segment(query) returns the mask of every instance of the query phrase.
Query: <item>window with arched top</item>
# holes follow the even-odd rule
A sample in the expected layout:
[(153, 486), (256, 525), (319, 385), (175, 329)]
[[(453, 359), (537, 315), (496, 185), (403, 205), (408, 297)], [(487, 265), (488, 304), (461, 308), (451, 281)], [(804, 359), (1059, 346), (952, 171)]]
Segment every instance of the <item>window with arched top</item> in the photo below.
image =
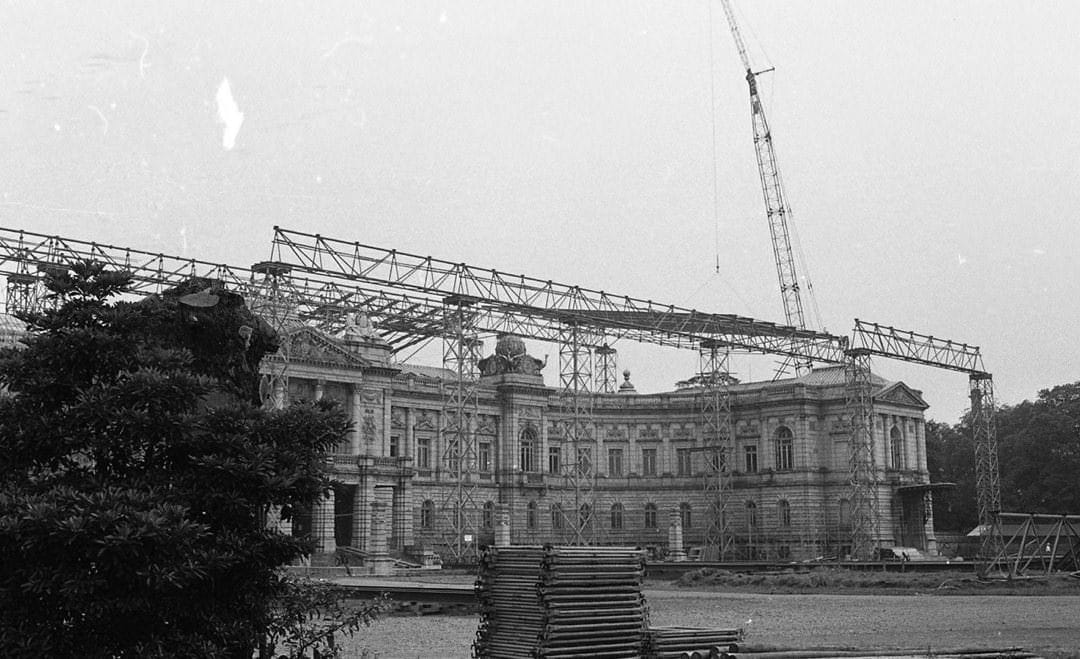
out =
[(777, 430), (774, 436), (774, 445), (775, 449), (774, 462), (776, 471), (787, 471), (793, 469), (794, 464), (793, 455), (793, 433), (787, 426), (781, 426)]
[(747, 528), (752, 530), (757, 528), (758, 523), (757, 516), (757, 504), (753, 501), (747, 501), (745, 505), (746, 511)]
[(644, 527), (647, 529), (657, 529), (657, 506), (653, 503), (646, 503), (644, 507)]
[(685, 529), (691, 528), (692, 524), (691, 507), (689, 503), (685, 502), (679, 504), (679, 513), (682, 526)]
[(534, 500), (529, 501), (527, 506), (526, 525), (528, 529), (536, 529), (538, 522), (538, 503)]
[(483, 506), (482, 511), (482, 527), (485, 529), (492, 529), (495, 525), (495, 505), (493, 501), (486, 501)]
[(890, 432), (890, 437), (891, 467), (894, 469), (903, 469), (903, 439), (902, 434), (899, 428), (894, 426)]
[(780, 500), (778, 503), (778, 511), (779, 525), (784, 528), (787, 528), (791, 526), (791, 514), (790, 505), (787, 500)]
[(537, 431), (530, 426), (523, 429), (519, 436), (519, 468), (525, 472), (536, 472), (538, 465), (538, 461), (537, 454), (539, 445)]
[(623, 528), (624, 520), (624, 508), (622, 503), (616, 503), (611, 506), (610, 516), (611, 514), (611, 528), (614, 530), (619, 530)]
[(556, 530), (560, 530), (564, 528), (565, 524), (565, 516), (561, 504), (556, 503), (551, 505), (551, 520), (552, 528)]
[(423, 530), (432, 530), (434, 526), (434, 517), (435, 509), (433, 500), (426, 500), (421, 503), (420, 518), (420, 525)]
[(851, 504), (849, 500), (841, 498), (838, 503), (838, 522), (841, 527), (851, 524)]

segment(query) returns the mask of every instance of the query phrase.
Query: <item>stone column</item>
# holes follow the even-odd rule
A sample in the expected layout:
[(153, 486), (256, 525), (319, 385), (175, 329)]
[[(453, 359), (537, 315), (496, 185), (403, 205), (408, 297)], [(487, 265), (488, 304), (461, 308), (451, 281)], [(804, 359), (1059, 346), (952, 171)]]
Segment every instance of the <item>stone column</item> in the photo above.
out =
[(390, 576), (393, 572), (393, 559), (389, 556), (388, 545), (388, 515), (392, 514), (393, 488), (383, 487), (375, 487), (375, 499), (371, 504), (371, 535), (369, 544), (371, 573), (377, 576)]
[(332, 553), (336, 551), (335, 532), (335, 518), (334, 514), (335, 502), (334, 491), (331, 489), (326, 497), (321, 499), (315, 504), (312, 517), (313, 537), (315, 544), (315, 551), (321, 553)]
[(674, 510), (669, 513), (669, 529), (668, 533), (669, 553), (669, 560), (676, 561), (685, 561), (687, 557), (683, 545), (683, 531), (680, 511)]
[(498, 504), (496, 508), (496, 524), (495, 547), (508, 547), (511, 545), (510, 524), (510, 516), (506, 504)]
[(352, 537), (353, 546), (364, 551), (370, 551), (371, 542), (370, 533), (371, 523), (369, 509), (374, 497), (373, 477), (362, 467), (358, 485), (354, 496)]
[(352, 424), (352, 428), (349, 432), (350, 450), (350, 455), (356, 456), (362, 454), (361, 430), (360, 426), (362, 422), (362, 396), (361, 385), (358, 383), (353, 383), (350, 389), (350, 399), (349, 414)]

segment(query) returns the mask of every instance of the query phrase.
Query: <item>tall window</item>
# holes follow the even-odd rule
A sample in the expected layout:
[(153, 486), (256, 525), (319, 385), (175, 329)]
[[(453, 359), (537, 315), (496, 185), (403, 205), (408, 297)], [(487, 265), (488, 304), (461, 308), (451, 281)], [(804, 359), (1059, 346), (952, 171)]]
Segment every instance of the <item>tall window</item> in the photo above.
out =
[(400, 454), (400, 437), (395, 435), (390, 437), (389, 442), (389, 457), (398, 457)]
[(579, 508), (579, 528), (585, 529), (591, 521), (591, 517), (592, 513), (591, 508), (588, 503), (582, 503)]
[(838, 519), (839, 525), (843, 527), (849, 525), (851, 521), (851, 502), (847, 499), (840, 499), (838, 503)]
[(538, 522), (538, 503), (534, 500), (530, 500), (527, 507), (526, 525), (528, 529), (536, 529)]
[(487, 472), (491, 471), (492, 460), (491, 459), (491, 442), (480, 442), (478, 446), (477, 463), (478, 470), (482, 472)]
[(552, 474), (557, 474), (561, 473), (561, 448), (557, 446), (549, 446), (548, 459), (548, 472)]
[(791, 527), (791, 516), (790, 505), (787, 500), (780, 500), (778, 504), (778, 511), (779, 523), (781, 527), (786, 528)]
[(642, 459), (642, 475), (646, 477), (653, 477), (657, 475), (657, 450), (654, 448), (646, 448), (641, 451)]
[(791, 430), (787, 427), (781, 426), (777, 431), (775, 437), (775, 466), (778, 471), (785, 471), (793, 469), (793, 435)]
[(677, 474), (680, 476), (687, 476), (692, 475), (693, 471), (692, 462), (692, 456), (691, 449), (687, 448), (676, 449), (677, 465)]
[(417, 447), (416, 463), (418, 468), (429, 469), (431, 465), (431, 438), (421, 438), (417, 440)]
[(614, 503), (611, 508), (611, 528), (614, 530), (619, 530), (623, 528), (624, 520), (624, 506), (620, 503)]
[(903, 465), (902, 461), (903, 445), (902, 433), (895, 425), (890, 432), (891, 465), (893, 469), (902, 469)]
[(657, 528), (657, 508), (655, 504), (651, 503), (646, 503), (644, 509), (644, 527), (647, 529), (653, 529)]
[(758, 524), (757, 515), (757, 507), (755, 501), (747, 501), (745, 505), (746, 509), (746, 517), (748, 529), (752, 530), (756, 529)]
[(537, 470), (537, 454), (538, 445), (536, 431), (530, 427), (526, 427), (519, 436), (520, 454), (519, 468), (525, 472), (533, 472)]
[(564, 528), (565, 524), (565, 519), (563, 510), (561, 504), (557, 503), (551, 505), (551, 520), (552, 528), (556, 530), (560, 530)]
[(420, 514), (420, 525), (422, 529), (429, 530), (433, 528), (434, 524), (434, 504), (432, 500), (426, 500), (422, 502)]
[(482, 513), (482, 527), (485, 529), (492, 529), (495, 524), (495, 504), (491, 501), (486, 501), (483, 506)]
[(684, 502), (679, 504), (679, 511), (682, 527), (685, 529), (691, 528), (692, 524), (691, 509), (690, 503)]
[(608, 450), (608, 475), (611, 477), (621, 477), (623, 474), (623, 448), (613, 448)]
[(758, 470), (758, 460), (757, 445), (748, 445), (744, 447), (744, 465), (746, 473), (756, 473)]

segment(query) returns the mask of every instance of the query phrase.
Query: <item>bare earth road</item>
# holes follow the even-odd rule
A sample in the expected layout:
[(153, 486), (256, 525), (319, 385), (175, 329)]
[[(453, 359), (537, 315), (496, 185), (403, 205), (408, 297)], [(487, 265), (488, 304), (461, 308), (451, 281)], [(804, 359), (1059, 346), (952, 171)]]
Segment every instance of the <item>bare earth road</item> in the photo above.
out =
[[(744, 627), (748, 645), (790, 648), (845, 647), (864, 649), (897, 648), (931, 650), (1020, 647), (1057, 656), (1080, 655), (1080, 596), (986, 596), (781, 595), (650, 589), (644, 591), (651, 611), (650, 624), (704, 627)], [(358, 657), (365, 646), (378, 659), (429, 659), (469, 657), (477, 626), (476, 616), (393, 616), (384, 618), (346, 643), (346, 656)]]

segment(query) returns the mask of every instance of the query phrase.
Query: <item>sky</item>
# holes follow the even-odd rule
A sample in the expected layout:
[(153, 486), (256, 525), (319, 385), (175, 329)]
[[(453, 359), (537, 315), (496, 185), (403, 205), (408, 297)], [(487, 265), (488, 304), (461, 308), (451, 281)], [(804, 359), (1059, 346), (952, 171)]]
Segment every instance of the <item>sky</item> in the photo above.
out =
[[(756, 166), (745, 76), (719, 3), (610, 0), (541, 3), (510, 0), (463, 2), (34, 2), (0, 2), (0, 226), (242, 266), (269, 258), (274, 225), (713, 312), (783, 322), (783, 311)], [(735, 3), (744, 38), (759, 79), (797, 236), (804, 295), (811, 281), (820, 315), (811, 326), (845, 336), (857, 318), (980, 346), (1000, 404), (1015, 404), (1054, 384), (1080, 380), (1076, 350), (1080, 183), (1080, 4), (1069, 1), (760, 2)], [(966, 376), (878, 358), (874, 371), (922, 390), (934, 419), (954, 423), (967, 406)], [(619, 344), (620, 360), (640, 392), (667, 390), (697, 369), (695, 353)], [(742, 380), (770, 378), (775, 359), (739, 357), (733, 363)], [(531, 343), (530, 352), (557, 357), (556, 347)], [(413, 357), (434, 364), (438, 351)]]

